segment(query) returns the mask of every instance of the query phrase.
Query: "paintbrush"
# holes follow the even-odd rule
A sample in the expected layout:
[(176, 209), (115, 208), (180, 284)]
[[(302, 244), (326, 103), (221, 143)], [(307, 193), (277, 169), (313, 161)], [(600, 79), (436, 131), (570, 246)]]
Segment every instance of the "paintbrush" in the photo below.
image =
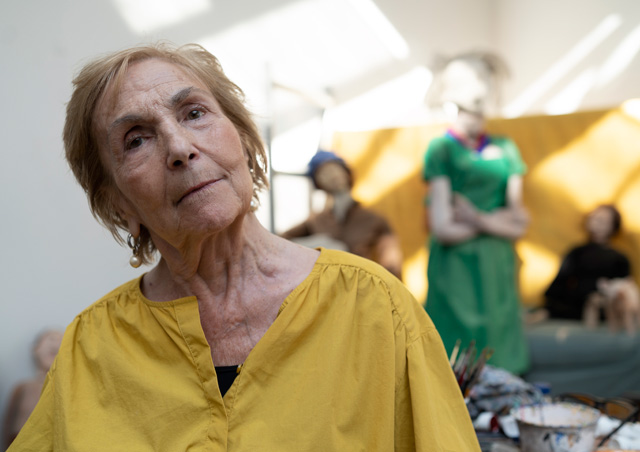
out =
[(466, 378), (461, 386), (461, 389), (464, 395), (470, 386), (472, 381), (476, 376), (478, 372), (479, 367), (483, 365), (483, 362), (486, 360), (487, 348), (486, 346), (482, 351), (479, 358), (475, 362), (472, 366), (471, 365), (467, 374), (468, 378)]
[(453, 368), (457, 358), (458, 353), (460, 349), (461, 341), (459, 338), (456, 342), (451, 354), (450, 359), (450, 366)]
[(462, 361), (458, 370), (458, 373), (456, 373), (456, 378), (460, 386), (461, 385), (470, 362), (470, 361), (475, 354), (475, 340), (471, 339), (469, 346), (463, 356)]
[(467, 367), (470, 359), (475, 348), (475, 340), (472, 339), (469, 344), (463, 356), (460, 369), (459, 369), (462, 373)]
[(457, 376), (462, 365), (463, 360), (465, 355), (466, 355), (466, 348), (463, 348), (457, 356), (456, 361), (453, 367), (453, 371), (456, 378), (457, 380)]
[(460, 374), (460, 382), (463, 383), (467, 380), (470, 375), (470, 372), (474, 364), (476, 358), (477, 352), (477, 347), (473, 346), (467, 356), (465, 361), (464, 366)]
[(493, 348), (486, 347), (482, 350), (481, 354), (470, 374), (463, 389), (463, 394), (466, 398), (472, 387), (476, 384), (485, 365), (488, 360), (489, 360), (493, 353)]

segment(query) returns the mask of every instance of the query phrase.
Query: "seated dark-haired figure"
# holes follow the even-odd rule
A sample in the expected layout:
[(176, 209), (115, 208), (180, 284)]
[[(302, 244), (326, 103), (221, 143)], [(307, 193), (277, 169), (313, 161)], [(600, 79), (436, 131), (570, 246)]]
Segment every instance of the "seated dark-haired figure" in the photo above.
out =
[(587, 215), (585, 225), (589, 237), (588, 242), (572, 249), (565, 257), (558, 273), (545, 293), (546, 307), (551, 318), (584, 319), (594, 324), (594, 311), (596, 322), (600, 317), (601, 308), (606, 311), (618, 294), (613, 293), (620, 286), (635, 285), (631, 279), (630, 263), (625, 255), (611, 248), (609, 240), (619, 232), (621, 225), (621, 217), (617, 209), (611, 205), (600, 205)]

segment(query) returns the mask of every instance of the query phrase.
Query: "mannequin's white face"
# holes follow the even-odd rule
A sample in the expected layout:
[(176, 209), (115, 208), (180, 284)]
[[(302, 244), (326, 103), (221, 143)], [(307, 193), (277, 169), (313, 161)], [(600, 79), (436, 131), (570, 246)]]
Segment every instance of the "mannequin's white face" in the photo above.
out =
[(484, 132), (485, 126), (485, 119), (483, 115), (479, 113), (474, 113), (463, 109), (459, 109), (455, 123), (455, 127), (457, 131), (472, 139), (476, 139)]
[(612, 235), (614, 227), (614, 214), (610, 209), (602, 207), (596, 209), (587, 216), (586, 223), (586, 229), (592, 241), (598, 243), (606, 243)]

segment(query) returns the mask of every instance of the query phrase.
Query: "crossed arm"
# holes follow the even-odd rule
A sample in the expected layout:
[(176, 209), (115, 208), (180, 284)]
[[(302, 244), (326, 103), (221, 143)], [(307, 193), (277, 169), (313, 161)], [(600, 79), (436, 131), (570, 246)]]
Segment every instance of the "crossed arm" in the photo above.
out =
[(443, 176), (433, 178), (430, 182), (431, 203), (429, 209), (431, 232), (437, 240), (444, 244), (453, 245), (473, 238), (480, 234), (487, 234), (514, 240), (520, 238), (525, 232), (529, 222), (529, 217), (522, 204), (522, 177), (517, 175), (513, 175), (508, 178), (507, 189), (507, 206), (488, 212), (479, 211), (468, 199), (461, 195), (452, 193), (449, 177)]

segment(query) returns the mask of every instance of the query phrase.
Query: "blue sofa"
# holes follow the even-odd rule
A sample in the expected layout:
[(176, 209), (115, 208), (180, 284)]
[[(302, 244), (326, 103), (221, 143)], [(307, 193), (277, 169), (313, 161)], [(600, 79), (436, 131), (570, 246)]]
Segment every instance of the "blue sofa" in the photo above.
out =
[(567, 392), (581, 392), (603, 397), (611, 397), (640, 392), (640, 331), (631, 336), (623, 332), (612, 333), (604, 325), (594, 329), (587, 328), (579, 321), (548, 319), (541, 322), (526, 326), (525, 330), (530, 347), (531, 357), (531, 368), (523, 378), (530, 383), (542, 382), (550, 384), (552, 396)]

